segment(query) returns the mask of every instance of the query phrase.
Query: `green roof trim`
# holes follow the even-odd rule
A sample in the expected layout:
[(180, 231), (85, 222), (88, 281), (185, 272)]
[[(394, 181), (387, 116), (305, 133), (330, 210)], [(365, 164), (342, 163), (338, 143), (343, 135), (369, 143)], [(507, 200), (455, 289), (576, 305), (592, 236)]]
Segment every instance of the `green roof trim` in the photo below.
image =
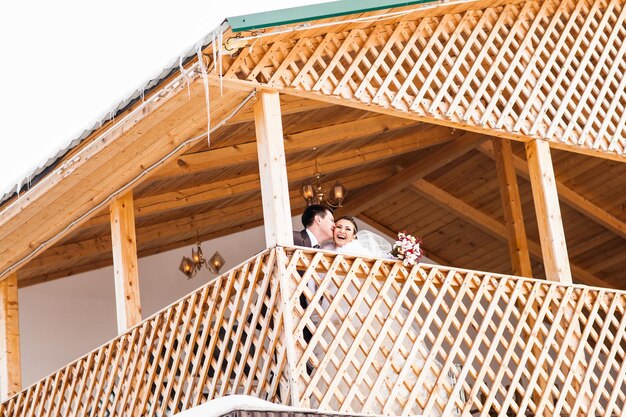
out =
[(337, 1), (290, 8), (273, 11), (230, 17), (227, 19), (233, 31), (236, 32), (248, 31), (277, 26), (322, 19), (353, 14), (362, 13), (384, 9), (408, 6), (418, 4), (435, 2), (439, 0), (418, 0), (408, 1), (386, 0), (342, 0)]

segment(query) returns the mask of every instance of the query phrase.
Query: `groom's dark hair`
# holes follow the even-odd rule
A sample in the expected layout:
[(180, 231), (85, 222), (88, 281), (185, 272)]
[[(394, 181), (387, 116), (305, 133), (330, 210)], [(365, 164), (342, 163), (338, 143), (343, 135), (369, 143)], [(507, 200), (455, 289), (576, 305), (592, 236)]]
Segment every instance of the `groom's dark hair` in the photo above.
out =
[(307, 207), (304, 211), (301, 218), (303, 226), (306, 228), (312, 225), (316, 216), (318, 215), (322, 218), (326, 218), (327, 212), (333, 212), (327, 206), (316, 204), (312, 204)]

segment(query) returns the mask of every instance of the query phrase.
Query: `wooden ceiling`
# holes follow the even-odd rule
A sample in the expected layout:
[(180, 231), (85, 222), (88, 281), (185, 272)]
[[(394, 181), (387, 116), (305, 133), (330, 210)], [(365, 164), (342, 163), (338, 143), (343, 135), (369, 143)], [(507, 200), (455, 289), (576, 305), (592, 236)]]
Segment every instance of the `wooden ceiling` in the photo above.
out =
[[(490, 140), (503, 140), (464, 131), (286, 95), (281, 95), (287, 166), (293, 215), (299, 214), (306, 205), (299, 194), (300, 185), (315, 174), (315, 158), (327, 187), (339, 179), (350, 191), (346, 210), (350, 211), (350, 201), (359, 202), (359, 218), (389, 234), (404, 230), (422, 237), (428, 257), (454, 266), (500, 273), (512, 273), (497, 174)], [(138, 248), (140, 257), (195, 243), (197, 234), (202, 241), (262, 225), (262, 211), (251, 100), (227, 123), (211, 135), (209, 145), (206, 138), (165, 163), (134, 190)], [(626, 195), (623, 191), (626, 178), (626, 164), (563, 151), (552, 150), (561, 201), (561, 207), (573, 274), (575, 281), (626, 288), (623, 272), (626, 262)], [(103, 208), (73, 231), (25, 265), (18, 274), (21, 287), (106, 266), (112, 263), (108, 208)], [(513, 142), (513, 147), (534, 276), (544, 278), (539, 240), (523, 145)], [(184, 136), (189, 137), (206, 132), (206, 109), (200, 102), (185, 113)], [(429, 172), (423, 178), (401, 184), (379, 202), (368, 204), (390, 182), (415, 169)]]

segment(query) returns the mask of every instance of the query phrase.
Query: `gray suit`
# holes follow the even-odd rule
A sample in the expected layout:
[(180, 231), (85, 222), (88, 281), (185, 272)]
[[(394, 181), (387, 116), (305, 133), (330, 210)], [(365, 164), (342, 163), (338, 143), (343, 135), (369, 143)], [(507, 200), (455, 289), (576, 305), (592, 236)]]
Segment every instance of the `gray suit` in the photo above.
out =
[(308, 247), (312, 247), (312, 243), (310, 237), (307, 232), (306, 229), (304, 229), (300, 231), (293, 231), (293, 236), (294, 244), (298, 246)]

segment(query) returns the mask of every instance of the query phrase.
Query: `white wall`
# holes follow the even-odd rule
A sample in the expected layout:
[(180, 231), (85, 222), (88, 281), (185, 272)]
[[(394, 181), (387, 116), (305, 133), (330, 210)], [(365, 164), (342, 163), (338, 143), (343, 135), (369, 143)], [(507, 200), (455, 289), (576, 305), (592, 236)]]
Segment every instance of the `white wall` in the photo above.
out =
[[(27, 387), (110, 340), (116, 336), (115, 298), (112, 267), (97, 270), (25, 288), (19, 290), (19, 303), (23, 386)], [(142, 316), (146, 318), (204, 284), (212, 277), (206, 269), (189, 281), (178, 269), (181, 256), (191, 254), (191, 246), (139, 259), (140, 289)], [(203, 252), (208, 258), (217, 248), (226, 261), (224, 272), (264, 249), (265, 241), (262, 226), (253, 229), (202, 243)], [(293, 217), (293, 228), (298, 230), (302, 229), (299, 217)], [(359, 228), (372, 230), (360, 222)]]
[[(117, 329), (115, 310), (115, 298), (112, 266), (25, 288), (19, 290), (20, 334), (23, 381), (24, 388), (116, 337)], [(160, 254), (139, 259), (140, 292), (142, 308), (142, 317), (146, 318), (204, 284), (213, 276), (205, 268), (189, 281), (177, 268), (183, 255), (190, 256), (192, 245)], [(258, 227), (244, 232), (202, 243), (203, 252), (209, 257), (217, 248), (226, 260), (223, 272), (264, 249), (265, 242), (262, 228)]]

